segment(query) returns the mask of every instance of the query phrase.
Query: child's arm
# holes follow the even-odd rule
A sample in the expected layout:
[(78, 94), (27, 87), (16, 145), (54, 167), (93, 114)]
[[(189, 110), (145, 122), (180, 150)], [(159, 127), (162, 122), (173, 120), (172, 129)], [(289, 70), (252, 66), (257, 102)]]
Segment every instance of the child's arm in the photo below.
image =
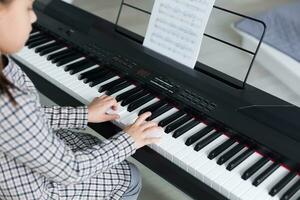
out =
[(46, 114), (47, 118), (50, 123), (51, 128), (55, 130), (60, 129), (69, 129), (71, 128), (84, 129), (87, 127), (88, 119), (88, 113), (87, 106), (77, 107), (70, 107), (50, 106), (42, 106), (42, 111)]
[(52, 129), (67, 129), (74, 128), (83, 129), (87, 127), (88, 122), (94, 123), (98, 123), (107, 121), (111, 121), (116, 119), (120, 116), (116, 114), (108, 114), (106, 110), (112, 109), (116, 109), (118, 105), (117, 101), (112, 97), (104, 95), (103, 96), (94, 98), (94, 99), (88, 106), (76, 107), (78, 108), (69, 107), (49, 106), (51, 107), (43, 106), (42, 109), (46, 115)]
[(11, 103), (0, 106), (0, 151), (14, 159), (18, 162), (23, 164), (32, 170), (41, 174), (49, 179), (62, 184), (75, 184), (83, 181), (99, 173), (109, 169), (114, 165), (120, 163), (135, 152), (136, 149), (133, 138), (127, 134), (122, 132), (98, 145), (95, 145), (89, 148), (74, 152), (54, 134), (47, 124), (35, 102), (23, 96), (18, 96), (16, 99), (18, 103), (18, 107), (14, 107)]

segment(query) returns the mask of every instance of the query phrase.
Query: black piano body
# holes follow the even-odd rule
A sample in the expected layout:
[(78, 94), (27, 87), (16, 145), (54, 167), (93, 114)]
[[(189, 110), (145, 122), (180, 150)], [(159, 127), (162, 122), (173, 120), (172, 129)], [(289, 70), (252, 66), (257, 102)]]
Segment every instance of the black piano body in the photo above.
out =
[[(35, 1), (35, 9), (38, 16), (38, 21), (35, 26), (48, 33), (88, 56), (92, 59), (109, 67), (121, 74), (143, 85), (156, 94), (182, 110), (190, 113), (197, 118), (204, 119), (209, 123), (213, 123), (220, 130), (253, 148), (270, 159), (278, 161), (293, 171), (300, 172), (300, 125), (300, 112), (299, 108), (276, 97), (266, 93), (250, 85), (246, 85), (245, 89), (240, 89), (233, 86), (211, 76), (205, 72), (219, 73), (201, 63), (197, 63), (197, 70), (189, 69), (142, 46), (141, 38), (131, 33), (132, 37), (125, 36), (118, 32), (114, 24), (77, 8), (57, 0)], [(227, 199), (149, 148), (145, 147), (137, 152), (133, 157), (195, 199)], [(81, 105), (82, 103), (28, 68), (19, 63), (34, 82), (37, 88), (45, 95), (60, 105)], [(119, 128), (110, 123), (105, 123), (100, 125), (91, 124), (90, 126), (100, 134), (107, 138), (118, 132)], [(162, 82), (170, 83), (171, 87), (160, 87)], [(225, 77), (229, 78), (224, 74), (218, 74)]]

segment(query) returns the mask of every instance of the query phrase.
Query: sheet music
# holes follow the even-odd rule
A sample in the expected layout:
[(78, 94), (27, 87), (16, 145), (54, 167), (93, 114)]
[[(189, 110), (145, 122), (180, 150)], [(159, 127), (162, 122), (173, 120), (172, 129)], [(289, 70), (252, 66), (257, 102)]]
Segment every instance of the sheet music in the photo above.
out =
[(216, 0), (155, 0), (144, 42), (144, 46), (170, 58), (191, 68), (195, 66), (199, 52), (205, 28), (215, 1)]

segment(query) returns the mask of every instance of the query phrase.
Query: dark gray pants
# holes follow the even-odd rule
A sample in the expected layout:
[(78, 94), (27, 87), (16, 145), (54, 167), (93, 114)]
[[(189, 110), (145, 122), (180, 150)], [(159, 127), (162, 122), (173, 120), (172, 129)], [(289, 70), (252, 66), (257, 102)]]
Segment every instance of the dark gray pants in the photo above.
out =
[(137, 199), (142, 187), (142, 182), (140, 173), (138, 169), (135, 165), (130, 163), (131, 175), (131, 182), (128, 189), (124, 194), (122, 198), (122, 200), (137, 200)]

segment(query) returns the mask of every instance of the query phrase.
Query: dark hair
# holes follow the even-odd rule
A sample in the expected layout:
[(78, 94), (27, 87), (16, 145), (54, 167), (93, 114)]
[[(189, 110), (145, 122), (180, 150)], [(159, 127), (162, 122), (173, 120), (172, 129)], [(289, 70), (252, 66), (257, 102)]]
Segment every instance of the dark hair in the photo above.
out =
[[(3, 55), (0, 54), (0, 93), (3, 93), (8, 96), (11, 102), (15, 105), (17, 104), (10, 91), (9, 92), (9, 88), (13, 88), (15, 86), (4, 76), (3, 72), (4, 66), (4, 59)], [(0, 0), (0, 3), (5, 4), (7, 4), (11, 2), (13, 0)]]
[(0, 59), (0, 93), (3, 94), (3, 93), (8, 96), (10, 101), (15, 105), (17, 104), (14, 98), (9, 90), (9, 88), (13, 88), (15, 86), (4, 76), (3, 72), (4, 62), (3, 56), (1, 56)]
[(0, 0), (0, 3), (7, 4), (11, 2), (13, 0)]

